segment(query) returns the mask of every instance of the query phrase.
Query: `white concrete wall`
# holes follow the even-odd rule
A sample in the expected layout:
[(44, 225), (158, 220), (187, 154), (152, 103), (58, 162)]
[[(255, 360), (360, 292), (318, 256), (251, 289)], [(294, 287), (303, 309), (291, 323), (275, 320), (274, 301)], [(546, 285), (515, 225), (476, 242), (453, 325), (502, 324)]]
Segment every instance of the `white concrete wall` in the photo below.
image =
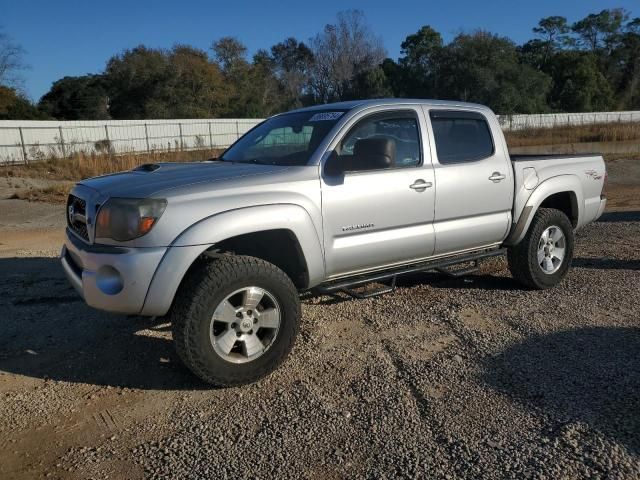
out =
[(260, 119), (177, 119), (171, 120), (91, 121), (0, 121), (0, 163), (23, 163), (25, 154), (28, 161), (34, 161), (44, 158), (61, 156), (80, 151), (90, 153), (110, 150), (116, 153), (185, 149), (223, 148), (229, 146), (241, 135), (261, 121)]
[[(90, 153), (104, 151), (109, 148), (115, 153), (142, 152), (149, 150), (189, 149), (227, 147), (241, 135), (262, 120), (260, 119), (174, 119), (168, 120), (121, 120), (99, 121), (0, 121), (0, 163), (24, 163), (25, 153), (28, 161), (35, 161), (53, 156), (58, 157), (79, 151)], [(530, 128), (549, 128), (565, 125), (580, 125), (594, 123), (627, 122), (640, 122), (640, 111), (623, 112), (571, 113), (498, 116), (504, 130)]]

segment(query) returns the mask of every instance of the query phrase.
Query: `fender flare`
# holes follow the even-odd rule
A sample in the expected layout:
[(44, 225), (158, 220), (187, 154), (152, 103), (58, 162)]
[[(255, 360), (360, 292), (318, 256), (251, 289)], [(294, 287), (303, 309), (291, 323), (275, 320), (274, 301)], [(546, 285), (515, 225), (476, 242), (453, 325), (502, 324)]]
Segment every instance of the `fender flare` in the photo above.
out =
[(548, 179), (539, 184), (533, 191), (527, 200), (523, 208), (519, 218), (515, 226), (505, 241), (504, 245), (516, 245), (523, 239), (530, 226), (533, 219), (541, 204), (549, 197), (555, 194), (568, 192), (574, 196), (577, 205), (578, 215), (578, 220), (576, 228), (582, 227), (584, 212), (584, 200), (582, 190), (582, 185), (577, 175), (569, 175), (556, 176)]
[(311, 218), (304, 208), (294, 204), (274, 204), (269, 205), (241, 208), (222, 212), (203, 219), (184, 230), (171, 244), (158, 266), (148, 289), (141, 315), (152, 316), (161, 316), (167, 313), (184, 276), (195, 260), (210, 247), (226, 239), (245, 234), (278, 229), (290, 230), (298, 242), (305, 262), (309, 280), (309, 287), (319, 283), (324, 277), (325, 270), (322, 243)]

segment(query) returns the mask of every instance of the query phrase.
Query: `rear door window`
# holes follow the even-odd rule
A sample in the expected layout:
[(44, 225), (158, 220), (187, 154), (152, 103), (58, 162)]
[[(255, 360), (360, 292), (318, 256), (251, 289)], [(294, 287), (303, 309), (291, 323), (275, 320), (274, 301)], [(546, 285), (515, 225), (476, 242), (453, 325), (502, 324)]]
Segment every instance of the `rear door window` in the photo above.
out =
[(485, 117), (481, 114), (474, 112), (437, 110), (431, 110), (430, 113), (439, 164), (450, 164), (477, 161), (492, 156), (494, 152), (494, 145), (490, 129)]

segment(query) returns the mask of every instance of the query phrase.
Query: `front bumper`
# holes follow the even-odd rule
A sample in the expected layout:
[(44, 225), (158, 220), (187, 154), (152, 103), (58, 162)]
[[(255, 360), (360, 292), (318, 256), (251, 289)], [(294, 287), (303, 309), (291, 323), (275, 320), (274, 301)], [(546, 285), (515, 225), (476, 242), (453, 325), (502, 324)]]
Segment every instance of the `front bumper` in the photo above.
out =
[(65, 242), (61, 254), (61, 262), (68, 279), (89, 306), (108, 311), (129, 314), (138, 314), (142, 310), (148, 290), (155, 272), (167, 249), (163, 247), (151, 248), (126, 248), (85, 244), (67, 229)]

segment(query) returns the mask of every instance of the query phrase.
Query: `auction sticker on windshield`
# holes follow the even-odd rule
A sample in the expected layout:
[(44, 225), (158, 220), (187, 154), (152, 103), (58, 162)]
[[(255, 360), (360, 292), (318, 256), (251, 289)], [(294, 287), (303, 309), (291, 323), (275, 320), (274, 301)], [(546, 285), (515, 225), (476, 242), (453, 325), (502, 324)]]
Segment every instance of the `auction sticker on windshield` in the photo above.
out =
[(309, 120), (309, 122), (320, 121), (331, 121), (336, 120), (342, 116), (344, 112), (320, 112), (322, 113), (317, 113), (312, 116)]

